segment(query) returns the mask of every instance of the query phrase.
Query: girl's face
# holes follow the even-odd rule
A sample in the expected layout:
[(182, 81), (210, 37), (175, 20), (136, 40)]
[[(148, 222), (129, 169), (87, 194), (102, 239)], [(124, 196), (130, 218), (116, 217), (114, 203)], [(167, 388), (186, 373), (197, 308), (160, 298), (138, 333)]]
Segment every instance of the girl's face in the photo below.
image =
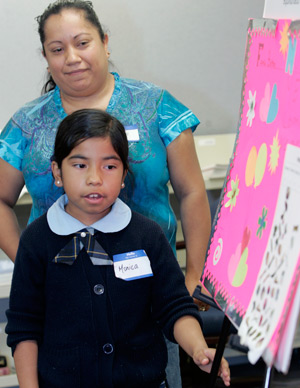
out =
[(75, 147), (67, 157), (63, 159), (61, 169), (59, 169), (56, 162), (52, 162), (52, 170), (56, 186), (63, 187), (68, 197), (69, 201), (66, 207), (65, 211), (86, 225), (90, 225), (107, 215), (110, 211), (113, 204), (120, 193), (121, 187), (127, 173), (119, 156), (114, 149), (112, 145), (109, 137), (103, 138), (96, 137), (85, 140)]
[(100, 91), (105, 87), (107, 78), (109, 76), (108, 67), (107, 35), (103, 43), (100, 37), (97, 28), (84, 18), (84, 13), (73, 9), (65, 9), (59, 14), (50, 16), (46, 22), (44, 27), (45, 35), (44, 49), (45, 53), (45, 57), (48, 63), (48, 70), (63, 93), (69, 96), (82, 97), (91, 95)]

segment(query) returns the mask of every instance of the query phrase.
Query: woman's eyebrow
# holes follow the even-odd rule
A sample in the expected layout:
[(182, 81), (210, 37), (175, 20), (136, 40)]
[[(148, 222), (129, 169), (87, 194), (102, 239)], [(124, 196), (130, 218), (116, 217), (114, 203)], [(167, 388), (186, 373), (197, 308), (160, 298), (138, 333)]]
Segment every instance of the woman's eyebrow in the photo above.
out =
[[(91, 36), (91, 34), (87, 32), (83, 32), (81, 33), (80, 33), (73, 37), (72, 39), (75, 40), (83, 35)], [(46, 44), (46, 47), (50, 46), (51, 44), (55, 44), (59, 43), (59, 44), (63, 43), (63, 41), (58, 39), (56, 40), (50, 41), (50, 42)]]

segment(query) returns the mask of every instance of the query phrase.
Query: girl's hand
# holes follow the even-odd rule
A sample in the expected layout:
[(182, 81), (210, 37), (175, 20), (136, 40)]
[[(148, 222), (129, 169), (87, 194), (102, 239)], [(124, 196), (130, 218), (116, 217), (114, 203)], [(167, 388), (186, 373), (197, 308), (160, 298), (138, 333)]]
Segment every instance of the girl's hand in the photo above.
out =
[[(207, 349), (201, 349), (195, 352), (193, 359), (194, 363), (202, 370), (209, 373), (211, 370), (213, 360), (215, 356), (215, 349), (209, 348), (205, 348)], [(230, 371), (228, 363), (224, 358), (222, 358), (220, 366), (218, 375), (221, 377), (225, 385), (228, 386), (230, 385)]]

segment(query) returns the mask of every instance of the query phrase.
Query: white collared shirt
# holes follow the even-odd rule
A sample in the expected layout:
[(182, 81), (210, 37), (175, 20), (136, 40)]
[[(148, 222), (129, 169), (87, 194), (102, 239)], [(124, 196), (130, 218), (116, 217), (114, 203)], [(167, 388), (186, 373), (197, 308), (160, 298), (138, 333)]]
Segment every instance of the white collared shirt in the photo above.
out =
[(117, 198), (110, 211), (107, 215), (91, 225), (86, 225), (66, 212), (65, 207), (68, 202), (68, 198), (66, 194), (64, 194), (50, 207), (47, 213), (47, 219), (50, 229), (55, 233), (59, 235), (69, 235), (77, 232), (85, 228), (93, 235), (95, 230), (105, 233), (110, 233), (117, 232), (125, 228), (130, 222), (132, 214), (131, 209), (121, 200)]

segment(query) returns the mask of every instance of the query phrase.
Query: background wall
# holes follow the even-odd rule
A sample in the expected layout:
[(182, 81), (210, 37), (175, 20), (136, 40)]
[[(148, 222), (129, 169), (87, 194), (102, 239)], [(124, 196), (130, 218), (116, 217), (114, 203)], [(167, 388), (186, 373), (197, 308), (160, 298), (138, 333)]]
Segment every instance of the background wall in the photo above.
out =
[[(261, 18), (263, 14), (264, 0), (93, 0), (94, 7), (110, 39), (109, 43), (113, 65), (112, 70), (117, 71), (122, 75), (155, 83), (167, 89), (175, 96), (194, 111), (201, 121), (196, 134), (231, 133), (236, 131), (239, 109), (248, 18)], [(42, 13), (50, 1), (46, 0), (0, 0), (0, 34), (1, 38), (0, 83), (0, 128), (1, 130), (14, 111), (27, 101), (39, 96), (45, 79), (46, 63), (42, 56), (37, 30), (37, 24), (34, 18)]]

